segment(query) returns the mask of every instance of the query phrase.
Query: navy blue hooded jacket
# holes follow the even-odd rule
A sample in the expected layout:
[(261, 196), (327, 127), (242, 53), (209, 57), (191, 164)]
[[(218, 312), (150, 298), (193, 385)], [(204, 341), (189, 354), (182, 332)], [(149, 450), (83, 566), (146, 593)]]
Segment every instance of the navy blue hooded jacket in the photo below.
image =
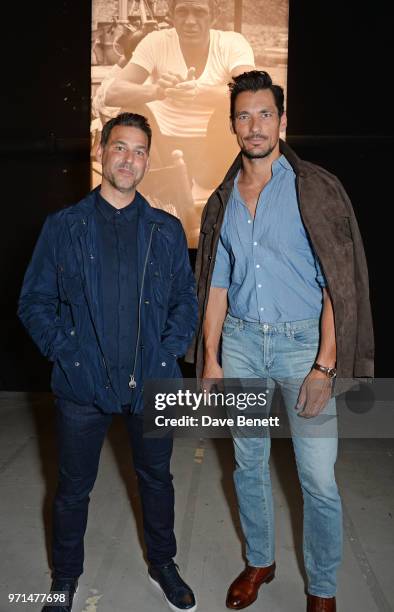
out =
[[(79, 203), (47, 216), (25, 276), (19, 302), (18, 315), (42, 354), (54, 362), (51, 384), (54, 395), (82, 404), (95, 404), (108, 413), (121, 412), (121, 403), (112, 386), (104, 351), (102, 313), (99, 308), (98, 236), (94, 217), (95, 195), (94, 190)], [(136, 411), (142, 411), (142, 393), (144, 381), (148, 379), (181, 377), (176, 357), (184, 355), (192, 339), (195, 330), (197, 315), (194, 278), (190, 265), (185, 237), (180, 221), (164, 211), (153, 208), (144, 200), (140, 208), (137, 236), (139, 300), (138, 304), (136, 358), (141, 360), (134, 372), (140, 371), (142, 380), (136, 380)]]

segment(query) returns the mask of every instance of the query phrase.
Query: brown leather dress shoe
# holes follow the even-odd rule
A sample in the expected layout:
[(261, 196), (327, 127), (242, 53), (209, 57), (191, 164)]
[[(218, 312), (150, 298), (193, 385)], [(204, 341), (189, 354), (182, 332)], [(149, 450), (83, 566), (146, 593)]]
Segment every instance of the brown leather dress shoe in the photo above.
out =
[(308, 594), (307, 597), (307, 612), (336, 612), (336, 597), (328, 598), (324, 598)]
[(226, 605), (228, 608), (237, 610), (242, 609), (252, 604), (257, 598), (258, 590), (263, 583), (268, 583), (272, 581), (275, 575), (275, 570), (276, 566), (274, 562), (271, 566), (263, 568), (250, 566), (246, 567), (230, 586), (227, 594)]

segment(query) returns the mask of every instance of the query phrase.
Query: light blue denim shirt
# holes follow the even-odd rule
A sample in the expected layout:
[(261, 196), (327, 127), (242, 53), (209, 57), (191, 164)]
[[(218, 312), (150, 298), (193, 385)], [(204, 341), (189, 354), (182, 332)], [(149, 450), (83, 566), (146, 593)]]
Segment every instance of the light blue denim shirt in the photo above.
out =
[(313, 251), (301, 218), (296, 195), (295, 173), (283, 154), (272, 164), (272, 177), (260, 194), (254, 220), (239, 192), (238, 186), (239, 172), (234, 183), (234, 187), (225, 211), (211, 286), (228, 288), (229, 313), (241, 320), (271, 323), (287, 322), (319, 317), (322, 306), (322, 288), (326, 283), (316, 256)]

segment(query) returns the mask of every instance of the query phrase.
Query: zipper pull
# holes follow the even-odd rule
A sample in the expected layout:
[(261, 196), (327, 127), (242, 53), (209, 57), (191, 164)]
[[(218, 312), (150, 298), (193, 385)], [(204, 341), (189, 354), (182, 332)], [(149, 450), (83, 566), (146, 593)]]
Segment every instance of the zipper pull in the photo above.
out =
[(135, 380), (134, 374), (130, 374), (130, 380), (128, 384), (128, 385), (130, 389), (135, 389), (137, 385), (136, 381)]

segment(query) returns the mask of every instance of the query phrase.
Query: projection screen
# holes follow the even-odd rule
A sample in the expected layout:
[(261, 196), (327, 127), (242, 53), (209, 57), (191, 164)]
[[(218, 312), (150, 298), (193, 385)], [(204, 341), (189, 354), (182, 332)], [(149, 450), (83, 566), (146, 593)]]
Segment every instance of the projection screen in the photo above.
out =
[[(103, 124), (122, 111), (138, 112), (148, 117), (153, 133), (150, 169), (138, 188), (152, 206), (164, 209), (180, 219), (186, 232), (189, 248), (197, 248), (201, 213), (210, 194), (221, 181), (238, 152), (237, 143), (229, 128), (229, 100), (227, 83), (237, 74), (254, 67), (268, 71), (275, 82), (286, 89), (288, 45), (288, 0), (92, 0), (91, 93), (91, 182), (93, 188), (101, 183), (101, 167), (95, 157)], [(164, 90), (157, 83), (169, 73), (183, 86)], [(208, 31), (209, 46), (198, 45), (198, 36), (202, 35)]]

